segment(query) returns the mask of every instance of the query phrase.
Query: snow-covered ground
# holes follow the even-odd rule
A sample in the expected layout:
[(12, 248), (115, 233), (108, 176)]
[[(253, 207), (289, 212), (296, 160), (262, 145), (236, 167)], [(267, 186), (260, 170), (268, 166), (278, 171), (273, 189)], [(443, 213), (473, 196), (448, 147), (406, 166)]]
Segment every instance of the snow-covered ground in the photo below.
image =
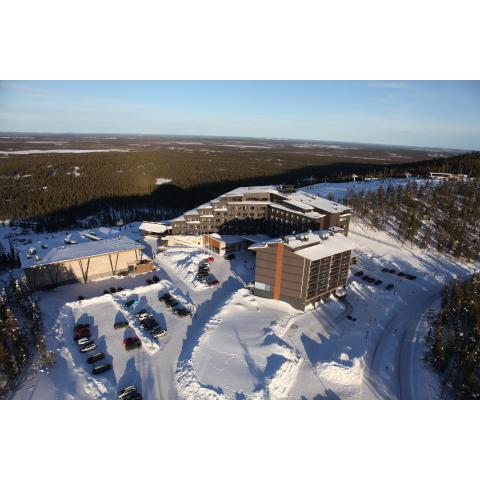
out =
[[(300, 190), (313, 194), (317, 194), (323, 197), (327, 197), (331, 193), (336, 201), (341, 201), (349, 192), (376, 191), (380, 185), (385, 189), (390, 185), (396, 186), (400, 185), (404, 186), (410, 181), (414, 181), (420, 184), (425, 183), (428, 180), (417, 178), (411, 177), (409, 178), (391, 178), (371, 180), (359, 180), (355, 182), (331, 183), (320, 183), (304, 187)], [(442, 180), (433, 180), (433, 181), (438, 182)]]
[[(423, 362), (425, 326), (424, 315), (427, 308), (438, 306), (442, 285), (456, 276), (463, 278), (475, 269), (476, 265), (466, 265), (447, 257), (401, 244), (389, 234), (365, 229), (363, 224), (352, 224), (349, 236), (356, 244), (357, 264), (352, 270), (345, 300), (332, 298), (302, 313), (285, 303), (254, 297), (246, 287), (254, 276), (252, 252), (241, 252), (230, 263), (217, 255), (211, 269), (221, 284), (211, 288), (196, 284), (194, 278), (200, 259), (207, 256), (206, 252), (190, 247), (172, 247), (156, 255), (157, 271), (132, 277), (110, 279), (84, 284), (66, 286), (39, 294), (41, 308), (44, 313), (48, 347), (57, 353), (57, 365), (49, 371), (26, 377), (14, 398), (116, 398), (117, 390), (128, 383), (136, 383), (145, 398), (174, 399), (364, 399), (391, 398), (440, 398), (441, 390), (438, 378)], [(72, 340), (73, 324), (84, 321), (90, 323), (100, 350), (106, 351), (114, 370), (98, 377), (92, 377), (90, 367)], [(126, 299), (140, 299), (137, 309), (148, 308), (168, 330), (167, 336), (155, 341), (144, 336), (134, 323), (132, 314), (124, 306)], [(193, 317), (176, 317), (158, 299), (158, 293), (170, 290), (192, 308)], [(138, 334), (144, 341), (142, 350), (126, 353), (121, 341), (128, 332)], [(127, 317), (135, 325), (128, 331), (113, 329), (113, 321)], [(416, 275), (416, 280), (409, 280), (381, 270), (385, 267)], [(375, 287), (353, 274), (359, 270), (383, 283)], [(143, 240), (152, 253), (157, 251), (157, 238), (147, 237)], [(126, 290), (113, 295), (102, 295), (111, 286), (122, 286)], [(146, 287), (146, 282), (155, 273), (162, 281)], [(390, 283), (395, 286), (391, 291), (384, 288)], [(79, 294), (86, 298), (78, 302)]]

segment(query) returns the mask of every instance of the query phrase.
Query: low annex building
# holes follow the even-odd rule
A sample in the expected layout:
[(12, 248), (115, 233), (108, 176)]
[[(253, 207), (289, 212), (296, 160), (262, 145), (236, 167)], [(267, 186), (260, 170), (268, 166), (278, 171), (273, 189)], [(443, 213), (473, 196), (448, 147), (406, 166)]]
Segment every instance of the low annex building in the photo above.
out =
[(260, 233), (276, 236), (311, 230), (319, 230), (334, 227), (342, 228), (344, 235), (348, 234), (351, 209), (346, 206), (306, 192), (283, 188), (282, 186), (254, 186), (250, 187), (241, 187), (224, 194), (213, 200), (185, 213), (181, 216), (171, 220), (172, 235), (202, 235), (208, 233), (219, 233), (223, 235), (253, 234)]
[(288, 236), (252, 245), (248, 248), (256, 253), (254, 294), (262, 297), (286, 301), (296, 308), (304, 309), (306, 305), (311, 304), (334, 293), (338, 288), (346, 286), (347, 282), (352, 251), (354, 247), (353, 242), (343, 235), (332, 230), (311, 232)]
[(21, 265), (32, 289), (50, 288), (66, 284), (80, 282), (84, 283), (97, 278), (133, 273), (141, 273), (152, 270), (152, 260), (143, 253), (144, 246), (128, 238), (119, 236), (112, 238), (103, 239), (91, 233), (90, 236), (84, 236), (85, 241), (80, 243), (70, 240), (65, 244), (39, 250), (31, 247), (28, 252), (20, 253)]

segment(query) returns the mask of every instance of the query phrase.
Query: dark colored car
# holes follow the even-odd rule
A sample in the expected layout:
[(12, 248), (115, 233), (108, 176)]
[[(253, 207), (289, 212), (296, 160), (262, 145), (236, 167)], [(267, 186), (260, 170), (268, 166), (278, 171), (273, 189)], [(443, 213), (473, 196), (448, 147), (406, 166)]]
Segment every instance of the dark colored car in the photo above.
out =
[(138, 300), (132, 299), (126, 302), (125, 303), (125, 307), (128, 308), (129, 308), (137, 304), (138, 302)]
[(217, 280), (213, 275), (207, 279), (207, 285), (210, 286), (214, 286), (219, 284), (218, 278)]
[(363, 276), (364, 272), (363, 274), (363, 271), (359, 270), (361, 271), (356, 272), (354, 275), (354, 276), (359, 277)]
[(91, 327), (90, 326), (90, 325), (86, 323), (79, 323), (81, 324), (76, 324), (74, 327), (74, 332), (76, 332), (83, 329)]
[(121, 320), (114, 323), (114, 329), (120, 329), (125, 328), (129, 326), (129, 324), (128, 320), (124, 319), (125, 320)]
[(82, 296), (78, 296), (78, 301), (80, 301), (84, 300), (84, 297)]
[(147, 285), (152, 285), (153, 283), (152, 279), (147, 279), (146, 282)]
[(103, 364), (97, 366), (92, 369), (92, 374), (95, 375), (101, 374), (108, 371), (112, 369), (112, 365), (110, 364)]
[(118, 287), (117, 290), (117, 292), (120, 292), (124, 290), (124, 288), (122, 287)]
[(179, 306), (173, 309), (173, 313), (181, 317), (184, 317), (190, 315), (191, 312), (190, 311), (186, 306), (182, 305)]
[(157, 326), (153, 328), (150, 333), (156, 338), (159, 338), (167, 334), (167, 330), (159, 326)]
[(108, 290), (104, 290), (103, 293), (105, 295), (109, 294), (109, 291)]
[(389, 284), (386, 286), (386, 290), (391, 290), (395, 287), (394, 286), (393, 284)]
[(396, 270), (395, 269), (391, 269), (390, 268), (389, 273), (394, 274), (395, 274)]
[(90, 331), (86, 332), (83, 332), (75, 335), (74, 338), (73, 338), (76, 343), (80, 343), (78, 342), (85, 338), (90, 338), (91, 336), (91, 335)]
[(123, 399), (125, 400), (143, 400), (143, 399), (142, 395), (138, 392), (134, 392), (126, 396), (127, 397)]
[(387, 273), (389, 272), (389, 269), (385, 267), (383, 269), (382, 267), (382, 272)]
[(206, 259), (207, 262), (212, 263), (214, 262), (214, 257), (211, 256), (207, 258)]
[(116, 288), (112, 287), (110, 289), (110, 293), (116, 293)]
[(165, 301), (166, 305), (172, 308), (173, 308), (179, 305), (180, 303), (177, 299), (172, 297), (172, 299)]
[(87, 363), (92, 364), (96, 362), (105, 358), (105, 354), (103, 352), (99, 352), (97, 353), (96, 353), (87, 358)]
[(158, 276), (157, 275), (153, 275), (152, 280), (154, 283), (158, 283), (160, 280)]
[(379, 285), (383, 283), (382, 280), (377, 279), (374, 283), (374, 285)]
[(172, 298), (173, 298), (170, 293), (165, 293), (161, 295), (159, 295), (159, 300), (163, 302), (168, 302), (166, 301)]
[(138, 318), (139, 317), (142, 315), (147, 313), (147, 310), (145, 309), (141, 309), (143, 310), (138, 311), (135, 316)]
[(231, 253), (227, 254), (225, 254), (223, 258), (227, 260), (231, 260), (235, 258), (235, 254)]
[(410, 280), (415, 280), (416, 278), (416, 276), (415, 275), (407, 274), (406, 273), (406, 278)]
[(404, 277), (407, 275), (403, 272), (398, 272), (397, 276), (398, 275), (400, 277)]
[(123, 400), (126, 396), (137, 393), (137, 388), (135, 385), (131, 385), (129, 386), (128, 386), (118, 392), (118, 398)]
[(124, 342), (126, 350), (130, 350), (138, 348), (141, 348), (142, 342), (141, 344), (141, 340), (138, 337), (134, 336), (136, 337), (131, 337), (124, 339)]
[(370, 276), (367, 280), (368, 283), (374, 283), (375, 281), (375, 279), (371, 277)]

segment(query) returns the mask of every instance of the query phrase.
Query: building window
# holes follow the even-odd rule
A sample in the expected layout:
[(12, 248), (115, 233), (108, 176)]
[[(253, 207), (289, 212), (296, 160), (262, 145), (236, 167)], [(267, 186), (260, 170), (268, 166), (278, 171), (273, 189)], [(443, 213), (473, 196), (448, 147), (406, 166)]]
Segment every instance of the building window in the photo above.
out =
[(269, 284), (259, 282), (255, 282), (255, 288), (261, 290), (268, 291), (266, 292), (271, 292), (272, 290), (272, 286)]

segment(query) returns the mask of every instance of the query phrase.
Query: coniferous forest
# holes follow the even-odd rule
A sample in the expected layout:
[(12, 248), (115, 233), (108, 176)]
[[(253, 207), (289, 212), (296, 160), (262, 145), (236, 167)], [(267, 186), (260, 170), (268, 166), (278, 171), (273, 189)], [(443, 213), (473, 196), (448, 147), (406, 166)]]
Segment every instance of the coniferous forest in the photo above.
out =
[(376, 191), (352, 193), (344, 200), (355, 210), (355, 215), (373, 228), (387, 230), (404, 242), (423, 248), (432, 247), (440, 253), (447, 253), (459, 258), (470, 260), (477, 259), (480, 252), (480, 183), (478, 179), (470, 181), (450, 181), (438, 183), (428, 182), (419, 185), (416, 181), (409, 182), (405, 187), (389, 185), (385, 190), (382, 186)]
[[(341, 161), (338, 157), (320, 156), (306, 152), (301, 155), (292, 151), (270, 152), (224, 151), (215, 152), (165, 150), (159, 151), (113, 152), (74, 154), (36, 154), (1, 158), (0, 175), (3, 200), (0, 204), (0, 220), (34, 220), (39, 222), (42, 229), (53, 230), (75, 226), (76, 220), (95, 215), (103, 215), (102, 222), (112, 224), (120, 220), (126, 223), (137, 220), (159, 220), (171, 218), (236, 186), (287, 183), (297, 187), (316, 181), (350, 181), (352, 173), (364, 176), (388, 177), (408, 173), (423, 175), (434, 169), (480, 176), (480, 155), (476, 153), (409, 163), (395, 163), (378, 160), (356, 160), (347, 156)], [(166, 179), (170, 182), (160, 186), (158, 179)]]
[(442, 296), (442, 305), (440, 311), (436, 314), (430, 310), (429, 314), (431, 327), (427, 339), (428, 350), (427, 359), (440, 374), (446, 387), (458, 399), (480, 399), (480, 275), (476, 274), (464, 282), (456, 281), (445, 287)]

